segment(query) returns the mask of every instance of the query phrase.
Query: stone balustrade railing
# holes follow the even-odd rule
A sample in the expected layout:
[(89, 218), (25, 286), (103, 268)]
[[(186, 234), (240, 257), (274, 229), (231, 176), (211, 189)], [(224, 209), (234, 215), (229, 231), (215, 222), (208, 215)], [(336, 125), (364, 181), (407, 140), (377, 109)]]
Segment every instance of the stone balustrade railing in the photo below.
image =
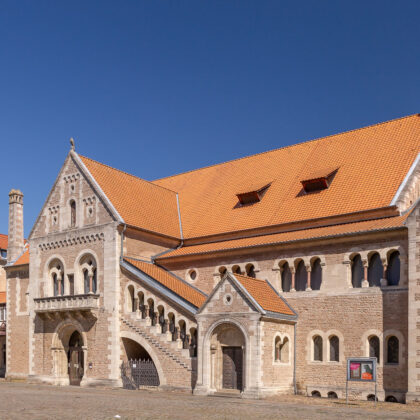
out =
[(34, 298), (35, 306), (35, 312), (42, 313), (48, 312), (63, 311), (87, 311), (94, 310), (99, 308), (99, 295), (91, 294), (85, 294), (81, 295), (59, 296), (40, 298)]

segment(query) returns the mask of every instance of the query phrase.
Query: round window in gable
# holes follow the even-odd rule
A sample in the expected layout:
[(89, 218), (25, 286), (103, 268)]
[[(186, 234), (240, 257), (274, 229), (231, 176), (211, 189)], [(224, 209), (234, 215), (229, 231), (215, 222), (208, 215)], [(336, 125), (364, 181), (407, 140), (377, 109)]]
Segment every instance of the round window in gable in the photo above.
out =
[(231, 305), (233, 300), (232, 295), (230, 294), (225, 294), (224, 297), (224, 304), (227, 305)]
[(197, 271), (195, 270), (190, 270), (188, 274), (189, 280), (194, 281), (197, 279)]

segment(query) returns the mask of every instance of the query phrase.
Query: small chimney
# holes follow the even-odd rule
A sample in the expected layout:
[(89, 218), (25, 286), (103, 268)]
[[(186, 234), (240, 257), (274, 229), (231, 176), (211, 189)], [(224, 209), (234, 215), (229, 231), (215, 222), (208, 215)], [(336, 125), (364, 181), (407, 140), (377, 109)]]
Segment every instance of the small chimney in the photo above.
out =
[(20, 256), (23, 251), (24, 245), (23, 218), (23, 193), (19, 190), (12, 189), (9, 194), (9, 216), (8, 239), (8, 243), (7, 258), (8, 262), (14, 261)]

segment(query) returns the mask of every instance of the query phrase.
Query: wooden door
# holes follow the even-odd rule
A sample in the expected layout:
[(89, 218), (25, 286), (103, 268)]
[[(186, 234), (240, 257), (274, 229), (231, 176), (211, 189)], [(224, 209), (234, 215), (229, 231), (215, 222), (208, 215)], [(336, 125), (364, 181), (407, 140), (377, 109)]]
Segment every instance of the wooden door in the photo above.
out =
[(69, 349), (69, 379), (70, 385), (74, 385), (79, 386), (83, 377), (84, 370), (83, 351), (80, 347), (73, 347)]
[(243, 358), (243, 353), (241, 347), (223, 347), (223, 388), (228, 389), (235, 389), (242, 390), (242, 380)]

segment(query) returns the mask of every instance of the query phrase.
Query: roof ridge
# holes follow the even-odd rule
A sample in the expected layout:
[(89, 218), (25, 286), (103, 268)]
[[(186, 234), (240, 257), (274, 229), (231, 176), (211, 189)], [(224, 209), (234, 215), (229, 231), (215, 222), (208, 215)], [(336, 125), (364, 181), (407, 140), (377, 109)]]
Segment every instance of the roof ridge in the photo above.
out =
[[(416, 116), (420, 116), (420, 112), (408, 115), (388, 120), (353, 129), (347, 130), (337, 133), (325, 136), (307, 140), (285, 146), (260, 152), (254, 154), (233, 159), (222, 162), (217, 163), (186, 171), (153, 180), (152, 183), (164, 180), (183, 175), (204, 169), (206, 169), (217, 166), (242, 160), (256, 156), (262, 155), (273, 152), (309, 143), (322, 140), (328, 139), (332, 137), (341, 135), (382, 125), (400, 120), (407, 119)], [(158, 183), (153, 185), (159, 185)]]
[(83, 155), (79, 154), (78, 154), (81, 158), (90, 160), (91, 161), (108, 168), (119, 172), (139, 180), (147, 183), (156, 187), (162, 188), (175, 194), (177, 194), (177, 192), (172, 190), (168, 188), (154, 183), (138, 176), (134, 175), (122, 170), (116, 168), (98, 161)]

